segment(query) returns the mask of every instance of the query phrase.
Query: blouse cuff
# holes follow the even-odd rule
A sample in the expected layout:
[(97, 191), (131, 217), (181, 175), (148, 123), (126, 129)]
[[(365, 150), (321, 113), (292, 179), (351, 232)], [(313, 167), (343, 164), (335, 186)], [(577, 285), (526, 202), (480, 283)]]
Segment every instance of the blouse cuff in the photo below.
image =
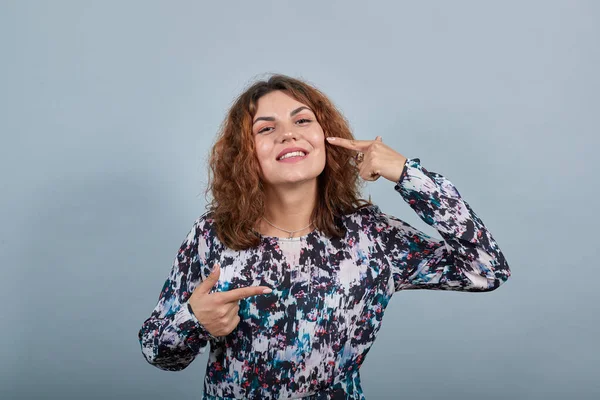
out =
[(418, 158), (407, 158), (405, 161), (400, 177), (396, 183), (395, 188), (395, 190), (399, 191), (404, 182), (407, 178), (409, 174), (409, 169), (412, 168), (419, 167), (420, 165), (420, 159)]
[(196, 351), (205, 345), (207, 340), (217, 340), (217, 337), (213, 336), (197, 319), (191, 308), (190, 302), (181, 303), (179, 310), (175, 313), (173, 322), (180, 336), (189, 347)]

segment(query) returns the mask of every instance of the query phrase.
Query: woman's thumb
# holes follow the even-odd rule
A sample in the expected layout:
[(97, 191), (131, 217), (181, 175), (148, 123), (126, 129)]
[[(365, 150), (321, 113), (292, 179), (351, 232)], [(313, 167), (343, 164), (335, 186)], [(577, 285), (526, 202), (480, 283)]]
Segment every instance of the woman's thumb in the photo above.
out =
[(209, 293), (212, 288), (218, 281), (220, 274), (220, 266), (217, 262), (215, 264), (212, 271), (202, 283), (201, 286), (201, 291), (205, 293)]

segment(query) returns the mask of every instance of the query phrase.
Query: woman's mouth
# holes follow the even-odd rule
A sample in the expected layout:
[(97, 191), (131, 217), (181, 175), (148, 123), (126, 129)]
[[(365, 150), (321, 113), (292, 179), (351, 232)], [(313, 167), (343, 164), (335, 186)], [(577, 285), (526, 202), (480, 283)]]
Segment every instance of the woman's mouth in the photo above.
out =
[(289, 163), (295, 163), (300, 161), (306, 158), (308, 155), (303, 152), (299, 151), (295, 151), (297, 152), (293, 152), (287, 153), (277, 160), (280, 162)]

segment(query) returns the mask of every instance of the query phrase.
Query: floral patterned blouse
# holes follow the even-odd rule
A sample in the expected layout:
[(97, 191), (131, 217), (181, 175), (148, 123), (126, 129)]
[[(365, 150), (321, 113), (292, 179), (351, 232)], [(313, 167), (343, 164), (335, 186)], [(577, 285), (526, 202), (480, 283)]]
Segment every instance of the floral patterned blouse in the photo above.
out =
[[(495, 290), (512, 275), (506, 260), (490, 232), (448, 179), (421, 166), (419, 158), (406, 159), (402, 173), (394, 188), (425, 223), (435, 228), (444, 239), (436, 240), (396, 217), (383, 213), (376, 205), (369, 205), (341, 218), (347, 232), (343, 239), (332, 239), (315, 230), (304, 236), (289, 240), (263, 235), (257, 247), (236, 251), (224, 246), (217, 238), (209, 211), (197, 219), (181, 246), (153, 311), (143, 323), (138, 335), (142, 353), (147, 362), (163, 370), (175, 371), (184, 369), (211, 344), (202, 397), (206, 400), (239, 398), (248, 399), (364, 399), (359, 370), (380, 329), (385, 310), (393, 294), (399, 290), (422, 289), (482, 292)], [(273, 288), (272, 293), (250, 297), (239, 301), (240, 323), (229, 335), (214, 337), (199, 323), (187, 301), (197, 285), (210, 274), (215, 262), (221, 263), (220, 279), (210, 292), (228, 290), (253, 285), (264, 285)]]

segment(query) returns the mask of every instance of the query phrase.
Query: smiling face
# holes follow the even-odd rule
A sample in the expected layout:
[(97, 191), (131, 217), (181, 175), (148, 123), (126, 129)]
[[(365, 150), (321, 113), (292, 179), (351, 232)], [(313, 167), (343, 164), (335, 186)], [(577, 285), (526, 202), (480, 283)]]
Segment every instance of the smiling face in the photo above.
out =
[[(282, 91), (273, 91), (263, 96), (258, 100), (256, 113), (254, 117), (252, 130), (257, 155), (262, 172), (262, 178), (265, 185), (278, 185), (303, 182), (314, 179), (322, 172), (325, 166), (325, 152), (324, 133), (313, 112), (308, 106), (294, 99)], [(280, 158), (286, 153), (290, 153), (286, 157)]]

